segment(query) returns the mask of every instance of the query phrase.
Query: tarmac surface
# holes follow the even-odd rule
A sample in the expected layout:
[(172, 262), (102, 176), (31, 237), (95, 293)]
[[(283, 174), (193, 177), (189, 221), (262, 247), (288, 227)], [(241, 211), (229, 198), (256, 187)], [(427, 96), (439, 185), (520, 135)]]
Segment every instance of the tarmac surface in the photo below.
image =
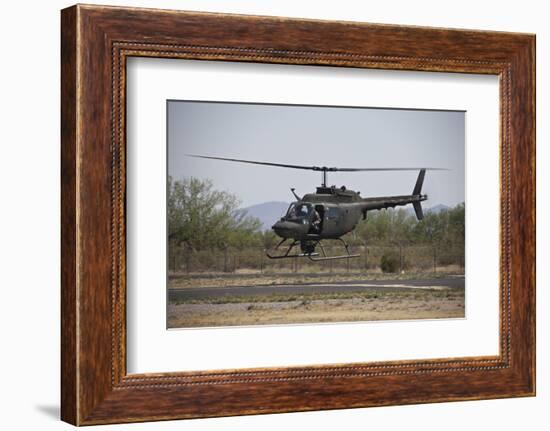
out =
[(391, 280), (367, 280), (311, 283), (246, 286), (212, 287), (186, 288), (168, 288), (168, 302), (174, 302), (218, 298), (225, 296), (241, 296), (311, 294), (344, 293), (356, 292), (361, 293), (410, 292), (410, 291), (464, 289), (465, 285), (465, 280), (464, 276), (431, 279)]

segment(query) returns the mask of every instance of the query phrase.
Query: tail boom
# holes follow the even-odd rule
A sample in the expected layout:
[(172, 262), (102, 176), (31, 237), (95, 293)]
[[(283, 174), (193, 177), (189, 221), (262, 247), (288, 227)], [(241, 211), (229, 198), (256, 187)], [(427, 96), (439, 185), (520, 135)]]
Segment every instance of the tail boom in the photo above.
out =
[(427, 194), (422, 194), (422, 189), (426, 169), (421, 169), (418, 176), (412, 195), (392, 196), (363, 199), (362, 203), (364, 215), (368, 210), (376, 210), (390, 208), (412, 204), (418, 221), (423, 219), (423, 211), (421, 206), (421, 202), (427, 200), (428, 198)]

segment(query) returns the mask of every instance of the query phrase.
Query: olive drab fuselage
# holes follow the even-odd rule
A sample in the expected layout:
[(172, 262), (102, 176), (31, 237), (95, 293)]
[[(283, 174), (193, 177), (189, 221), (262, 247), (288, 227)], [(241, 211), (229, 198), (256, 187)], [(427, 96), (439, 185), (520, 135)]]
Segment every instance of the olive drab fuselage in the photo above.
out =
[(366, 198), (362, 198), (359, 192), (349, 190), (344, 187), (338, 188), (334, 187), (318, 187), (316, 193), (307, 194), (290, 205), (286, 215), (274, 224), (272, 228), (279, 237), (297, 240), (308, 240), (337, 239), (354, 230), (361, 219), (365, 219), (369, 210), (375, 210), (393, 207), (422, 201), (427, 199), (426, 195), (417, 194), (410, 195)]

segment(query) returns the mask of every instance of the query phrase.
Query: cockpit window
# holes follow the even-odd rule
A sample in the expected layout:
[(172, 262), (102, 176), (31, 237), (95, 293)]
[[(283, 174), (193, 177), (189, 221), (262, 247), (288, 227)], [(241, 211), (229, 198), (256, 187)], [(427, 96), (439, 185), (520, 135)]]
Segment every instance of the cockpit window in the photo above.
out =
[(307, 218), (310, 214), (311, 209), (311, 205), (310, 204), (300, 203), (298, 204), (295, 203), (291, 204), (288, 210), (287, 215), (288, 218)]

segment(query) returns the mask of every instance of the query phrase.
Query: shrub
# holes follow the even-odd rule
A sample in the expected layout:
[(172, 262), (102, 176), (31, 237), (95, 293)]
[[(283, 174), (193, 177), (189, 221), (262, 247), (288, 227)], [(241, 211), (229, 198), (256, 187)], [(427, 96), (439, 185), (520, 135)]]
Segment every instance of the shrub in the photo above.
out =
[(399, 254), (393, 251), (389, 251), (384, 253), (381, 258), (380, 269), (381, 267), (382, 272), (387, 273), (395, 273), (399, 271), (400, 267), (400, 258)]

